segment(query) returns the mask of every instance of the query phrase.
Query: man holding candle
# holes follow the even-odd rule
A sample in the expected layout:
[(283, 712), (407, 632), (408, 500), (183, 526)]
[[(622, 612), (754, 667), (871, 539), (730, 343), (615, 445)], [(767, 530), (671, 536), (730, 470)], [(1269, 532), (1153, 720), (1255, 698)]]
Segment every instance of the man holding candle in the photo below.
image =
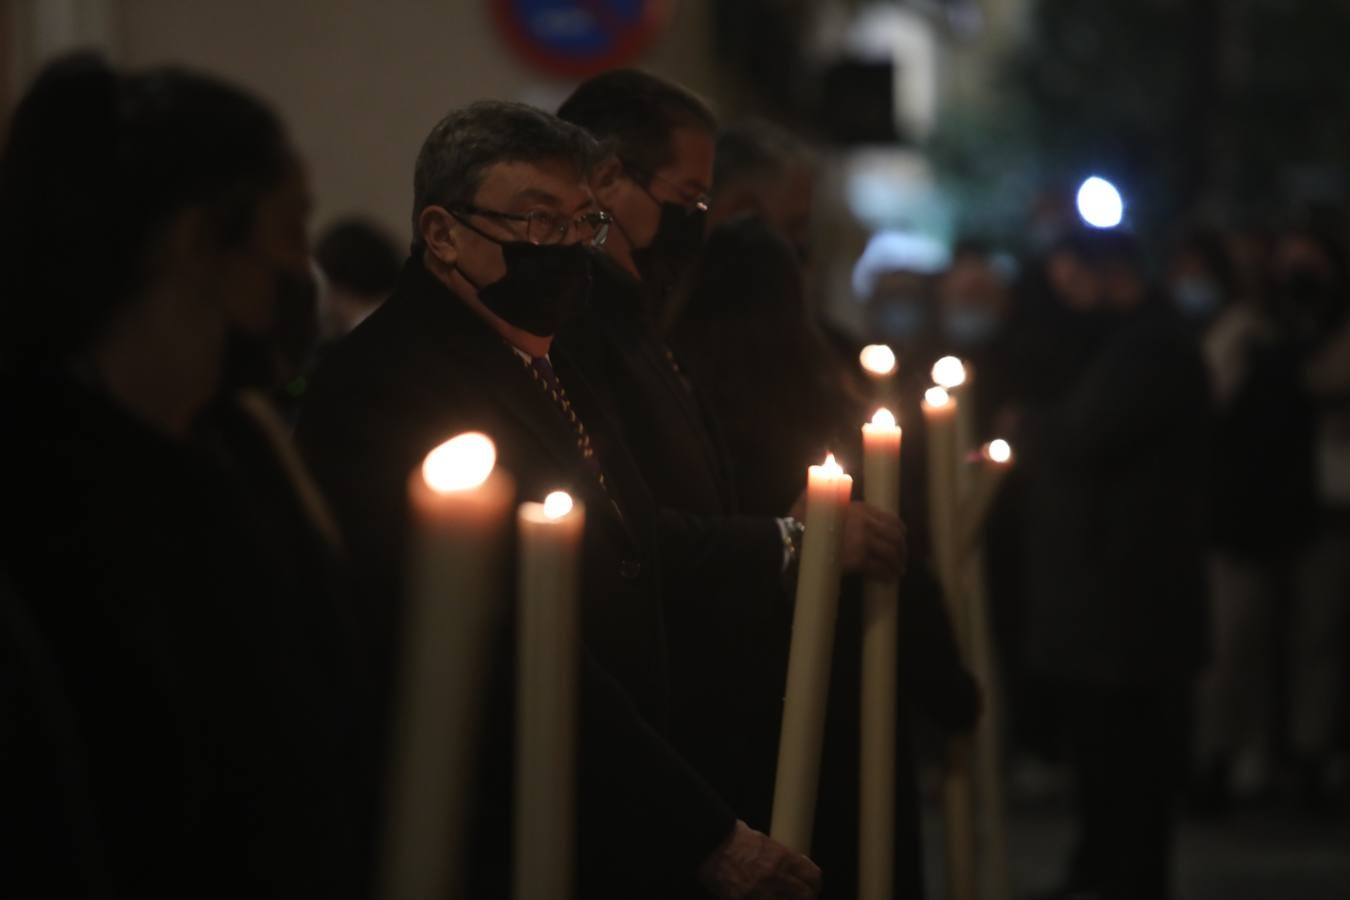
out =
[[(355, 331), (319, 369), (300, 424), (300, 437), (334, 502), (360, 569), (378, 639), (388, 653), (399, 608), (406, 532), (405, 479), (427, 450), (450, 434), (474, 429), (493, 436), (502, 467), (514, 477), (524, 498), (564, 488), (586, 505), (581, 597), (584, 668), (581, 700), (579, 897), (665, 896), (692, 889), (696, 880), (718, 897), (813, 897), (819, 875), (810, 862), (745, 827), (660, 737), (669, 717), (669, 674), (658, 562), (681, 546), (663, 532), (660, 513), (585, 383), (550, 346), (559, 321), (583, 301), (590, 282), (590, 243), (605, 229), (584, 180), (594, 147), (581, 130), (520, 104), (480, 103), (446, 115), (425, 141), (415, 170), (414, 251), (390, 300)], [(485, 893), (498, 892), (506, 874), (509, 719), (505, 676), (487, 701), (489, 744), (475, 822), (481, 827), (470, 882)]]
[[(614, 218), (597, 267), (590, 308), (561, 331), (558, 343), (596, 391), (671, 526), (682, 542), (708, 550), (669, 580), (666, 615), (670, 627), (676, 745), (752, 822), (766, 821), (782, 695), (788, 604), (782, 585), (801, 529), (787, 513), (791, 498), (773, 515), (744, 516), (728, 453), (698, 391), (663, 340), (659, 328), (675, 293), (702, 251), (713, 172), (717, 120), (702, 101), (679, 86), (641, 71), (615, 70), (588, 79), (559, 107), (559, 116), (586, 129), (610, 154), (596, 166), (592, 181), (598, 202)], [(857, 502), (847, 509), (843, 569), (896, 577), (904, 549), (903, 526), (898, 518)], [(793, 461), (799, 493), (808, 457)]]

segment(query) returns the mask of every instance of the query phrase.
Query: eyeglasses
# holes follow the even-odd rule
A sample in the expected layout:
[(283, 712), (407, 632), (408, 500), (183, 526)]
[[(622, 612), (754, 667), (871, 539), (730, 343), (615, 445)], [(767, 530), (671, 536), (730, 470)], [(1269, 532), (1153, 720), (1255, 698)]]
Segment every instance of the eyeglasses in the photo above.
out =
[(701, 192), (690, 194), (685, 188), (671, 180), (658, 175), (632, 171), (631, 174), (634, 182), (639, 185), (648, 196), (659, 205), (663, 202), (650, 193), (643, 181), (659, 182), (667, 186), (678, 199), (678, 203), (686, 207), (689, 212), (708, 212), (711, 207), (711, 198), (707, 193)]
[[(473, 206), (462, 206), (453, 210), (457, 217), (473, 215), (510, 222), (524, 223), (524, 239), (530, 243), (537, 245), (552, 245), (564, 243), (570, 234), (575, 233), (578, 242), (585, 242), (598, 247), (603, 246), (607, 238), (612, 217), (605, 211), (589, 211), (573, 217), (561, 214), (538, 210), (523, 214), (510, 213), (484, 209)], [(519, 226), (509, 227), (519, 236)]]

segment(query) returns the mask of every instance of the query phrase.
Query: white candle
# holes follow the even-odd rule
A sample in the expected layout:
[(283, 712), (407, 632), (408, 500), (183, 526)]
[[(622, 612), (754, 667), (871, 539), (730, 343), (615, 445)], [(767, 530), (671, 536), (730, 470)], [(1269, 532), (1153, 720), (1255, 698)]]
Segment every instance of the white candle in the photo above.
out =
[(580, 549), (585, 520), (584, 509), (560, 490), (549, 495), (542, 503), (521, 503), (517, 515), (520, 549), (517, 662), (518, 670), (516, 752), (515, 837), (515, 897), (519, 900), (570, 900), (574, 887), (574, 820), (577, 767), (577, 688), (579, 665), (579, 609)]
[[(894, 875), (896, 693), (898, 644), (898, 585), (893, 581), (868, 580), (864, 588), (862, 657), (860, 796), (859, 900), (889, 900), (893, 895)], [(898, 513), (900, 496), (900, 455), (902, 432), (891, 412), (884, 408), (878, 410), (869, 423), (863, 425), (865, 497), (868, 504), (891, 513)]]
[(404, 622), (402, 664), (385, 847), (383, 895), (388, 900), (420, 900), (461, 895), (467, 803), (476, 757), (481, 702), (505, 611), (501, 577), (507, 525), (514, 488), (508, 475), (495, 470), (495, 447), (485, 435), (470, 433), (454, 438), (432, 451), (410, 480), (411, 552)]
[(970, 486), (971, 474), (967, 463), (975, 445), (975, 409), (971, 394), (973, 377), (970, 368), (956, 356), (945, 356), (936, 361), (930, 373), (936, 385), (945, 389), (957, 404), (954, 444), (952, 450), (955, 456), (957, 497), (964, 497)]
[[(927, 428), (930, 527), (939, 576), (956, 639), (963, 658), (968, 659), (966, 614), (959, 587), (959, 557), (957, 547), (957, 473), (958, 461), (956, 428), (957, 402), (944, 387), (936, 386), (927, 390), (922, 406)], [(943, 798), (948, 894), (952, 900), (973, 900), (975, 853), (969, 738), (958, 737), (949, 741), (946, 766), (943, 779)]]
[(939, 577), (949, 604), (958, 639), (964, 640), (963, 622), (958, 620), (955, 585), (958, 563), (956, 554), (957, 476), (956, 429), (957, 402), (943, 387), (932, 387), (926, 392), (922, 406), (926, 427), (930, 532)]
[(971, 490), (962, 505), (960, 554), (968, 563), (968, 577), (963, 584), (968, 594), (969, 659), (972, 672), (982, 691), (983, 707), (974, 738), (974, 782), (979, 803), (983, 849), (981, 867), (985, 888), (982, 895), (994, 900), (1007, 900), (1011, 892), (1003, 798), (1000, 741), (1001, 692), (995, 676), (998, 670), (988, 615), (988, 600), (979, 540), (998, 492), (1013, 463), (1012, 449), (1006, 441), (997, 438), (981, 448)]
[(1011, 447), (1006, 440), (996, 439), (981, 447), (971, 489), (962, 502), (960, 511), (958, 552), (963, 560), (975, 551), (989, 514), (1003, 482), (1011, 468), (1013, 456)]
[(823, 465), (809, 467), (805, 527), (796, 596), (777, 771), (770, 832), (775, 839), (804, 854), (810, 850), (840, 582), (839, 550), (845, 512), (851, 495), (852, 481), (830, 454)]

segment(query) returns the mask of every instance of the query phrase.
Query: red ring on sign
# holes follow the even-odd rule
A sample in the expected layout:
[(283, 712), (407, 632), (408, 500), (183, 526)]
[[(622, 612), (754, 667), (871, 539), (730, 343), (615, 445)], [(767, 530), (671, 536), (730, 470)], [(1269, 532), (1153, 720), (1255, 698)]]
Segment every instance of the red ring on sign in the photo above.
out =
[[(605, 53), (579, 57), (558, 52), (542, 44), (525, 29), (510, 0), (489, 0), (493, 18), (507, 42), (532, 65), (553, 75), (569, 78), (585, 78), (613, 68), (624, 66), (638, 57), (668, 25), (673, 17), (674, 0), (646, 0), (640, 20), (630, 25), (622, 25), (620, 32), (609, 32), (614, 41), (612, 48)], [(581, 0), (581, 6), (591, 7), (602, 22), (607, 16), (602, 6), (603, 0)]]

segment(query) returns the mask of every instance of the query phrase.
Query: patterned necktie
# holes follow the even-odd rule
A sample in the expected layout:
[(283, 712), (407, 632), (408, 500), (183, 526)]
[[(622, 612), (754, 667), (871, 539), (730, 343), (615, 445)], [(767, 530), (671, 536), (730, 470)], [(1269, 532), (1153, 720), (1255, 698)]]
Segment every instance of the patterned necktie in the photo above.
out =
[(622, 512), (611, 494), (603, 471), (586, 428), (576, 413), (547, 356), (526, 360), (520, 356), (534, 380), (551, 399), (572, 427), (576, 436), (576, 445), (584, 464), (594, 477), (610, 502), (617, 516), (622, 520)]

